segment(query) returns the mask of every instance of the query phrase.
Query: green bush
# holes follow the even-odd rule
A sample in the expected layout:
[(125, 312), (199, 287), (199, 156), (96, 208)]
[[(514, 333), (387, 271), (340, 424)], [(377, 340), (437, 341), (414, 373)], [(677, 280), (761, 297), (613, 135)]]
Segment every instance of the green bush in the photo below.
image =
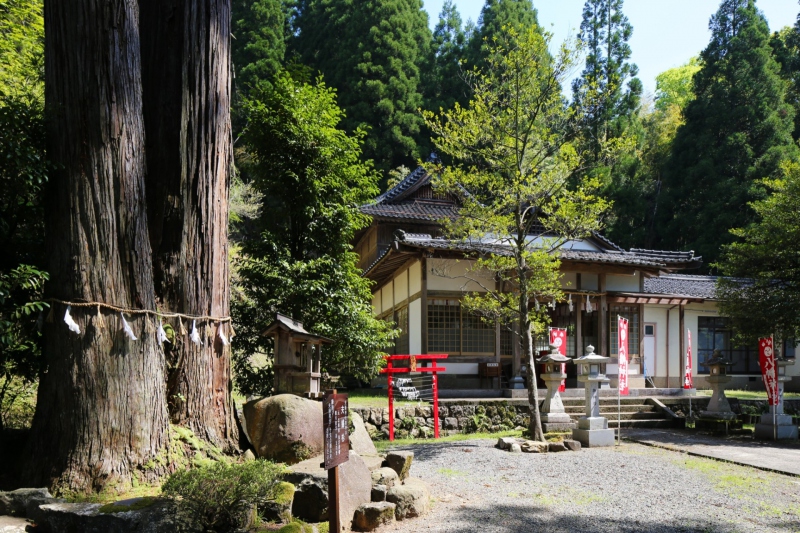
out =
[(274, 499), (277, 494), (281, 475), (284, 469), (283, 465), (263, 460), (256, 460), (238, 464), (230, 464), (219, 462), (210, 465), (177, 472), (169, 477), (162, 488), (163, 494), (175, 501), (181, 515), (206, 531), (227, 532), (248, 527), (259, 503)]

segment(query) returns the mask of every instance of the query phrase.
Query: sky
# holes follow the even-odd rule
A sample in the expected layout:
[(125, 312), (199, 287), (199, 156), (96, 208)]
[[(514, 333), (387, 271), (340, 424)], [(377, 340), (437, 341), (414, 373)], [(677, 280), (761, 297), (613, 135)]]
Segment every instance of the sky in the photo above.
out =
[[(639, 77), (645, 86), (645, 92), (655, 92), (655, 76), (666, 70), (686, 63), (691, 57), (696, 56), (705, 48), (710, 38), (708, 23), (711, 16), (718, 8), (720, 0), (628, 0), (624, 5), (623, 9), (633, 27), (633, 34), (629, 43), (632, 50), (631, 61), (639, 67)], [(540, 24), (554, 34), (553, 43), (561, 43), (568, 35), (576, 33), (580, 26), (584, 0), (533, 0)], [(772, 31), (795, 24), (800, 7), (797, 0), (757, 0), (757, 6), (764, 14)], [(472, 19), (476, 23), (485, 0), (454, 0), (463, 20)], [(428, 12), (431, 29), (435, 26), (444, 0), (423, 0), (424, 6)]]

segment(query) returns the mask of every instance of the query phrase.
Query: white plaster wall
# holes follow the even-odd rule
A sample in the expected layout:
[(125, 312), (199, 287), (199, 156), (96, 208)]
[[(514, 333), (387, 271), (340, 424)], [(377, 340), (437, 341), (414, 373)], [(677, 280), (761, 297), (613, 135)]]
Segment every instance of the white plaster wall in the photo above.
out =
[(560, 281), (562, 289), (577, 290), (577, 274), (574, 272), (566, 272), (561, 275)]
[(411, 354), (417, 354), (422, 353), (422, 337), (421, 333), (422, 317), (422, 301), (420, 297), (410, 302), (409, 307), (409, 349)]
[[(489, 273), (481, 273), (469, 271), (472, 268), (474, 261), (439, 259), (430, 259), (427, 261), (428, 269), (428, 290), (455, 291), (469, 291), (484, 292), (480, 284), (459, 276), (467, 276), (474, 279), (476, 278), (489, 287), (494, 288), (494, 281)], [(443, 272), (445, 276), (434, 274), (434, 270)]]
[(382, 310), (381, 297), (381, 290), (379, 290), (373, 294), (372, 302), (373, 312), (376, 315), (380, 314)]
[(586, 273), (581, 273), (581, 290), (599, 290), (599, 278), (598, 274)]
[(383, 286), (381, 291), (383, 296), (381, 297), (382, 303), (382, 307), (381, 312), (385, 312), (391, 310), (394, 304), (393, 293), (393, 282), (390, 282)]
[(666, 336), (667, 332), (666, 327), (666, 307), (662, 306), (644, 306), (643, 323), (655, 323), (655, 369), (648, 369), (652, 376), (665, 377), (667, 368), (666, 345)]
[(447, 374), (467, 374), (478, 375), (478, 363), (455, 363), (449, 362), (445, 359), (440, 363), (447, 369), (442, 373)]
[(609, 291), (632, 292), (639, 292), (640, 288), (640, 275), (637, 271), (634, 276), (620, 275), (606, 275), (606, 290)]
[(394, 278), (394, 301), (397, 303), (401, 302), (409, 297), (408, 288), (408, 270), (406, 269)]
[(421, 262), (416, 260), (409, 268), (409, 294), (413, 295), (421, 291), (422, 285), (422, 277)]

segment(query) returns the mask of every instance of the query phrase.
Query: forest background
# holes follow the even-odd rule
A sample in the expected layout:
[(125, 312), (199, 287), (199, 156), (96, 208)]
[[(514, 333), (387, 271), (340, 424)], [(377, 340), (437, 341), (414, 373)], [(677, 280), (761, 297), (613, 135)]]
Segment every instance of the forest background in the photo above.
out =
[[(232, 103), (234, 154), (237, 168), (231, 183), (230, 221), (235, 377), (239, 392), (256, 395), (269, 391), (271, 344), (258, 333), (276, 310), (296, 317), (316, 332), (338, 341), (326, 355), (325, 370), (366, 380), (376, 371), (381, 352), (393, 336), (391, 326), (372, 317), (368, 282), (361, 277), (351, 245), (354, 233), (368, 223), (357, 209), (430, 157), (434, 147), (420, 110), (445, 110), (470, 103), (469, 72), (484, 67), (491, 43), (508, 27), (541, 27), (535, 4), (528, 0), (486, 0), (476, 23), (464, 22), (453, 2), (446, 0), (432, 30), (421, 0), (232, 0), (231, 40), (234, 77)], [(578, 172), (597, 181), (613, 206), (605, 222), (607, 237), (626, 248), (693, 249), (705, 259), (707, 272), (737, 275), (748, 273), (723, 253), (744, 234), (729, 231), (758, 223), (763, 217), (751, 204), (768, 199), (781, 186), (764, 180), (793, 177), (790, 163), (797, 160), (800, 131), (800, 20), (792, 27), (770, 29), (754, 0), (723, 0), (709, 24), (711, 41), (695, 59), (657, 75), (655, 95), (645, 94), (629, 47), (634, 30), (624, 13), (623, 0), (587, 0), (578, 32), (586, 61), (563, 96), (563, 106), (582, 110), (579, 131), (570, 132), (587, 162)], [(5, 252), (0, 263), (0, 428), (29, 425), (42, 363), (39, 328), (48, 308), (41, 295), (47, 279), (42, 200), (50, 170), (45, 149), (43, 50), (44, 32), (42, 0), (4, 0), (0, 5), (0, 179), (3, 185), (0, 237)]]

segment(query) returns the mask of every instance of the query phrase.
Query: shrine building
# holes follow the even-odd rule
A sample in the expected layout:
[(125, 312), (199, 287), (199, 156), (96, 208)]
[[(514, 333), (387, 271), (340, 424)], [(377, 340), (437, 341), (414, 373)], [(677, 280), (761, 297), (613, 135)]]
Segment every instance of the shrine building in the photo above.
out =
[[(567, 328), (567, 356), (580, 356), (589, 344), (599, 353), (616, 358), (617, 314), (629, 319), (630, 387), (681, 388), (687, 347), (687, 330), (691, 331), (694, 385), (704, 389), (709, 370), (705, 363), (716, 349), (733, 364), (728, 372), (735, 377), (728, 388), (763, 390), (756, 347), (734, 347), (726, 318), (719, 315), (715, 294), (716, 277), (690, 274), (701, 266), (702, 260), (691, 251), (624, 250), (597, 232), (587, 239), (566, 242), (560, 252), (564, 302), (540, 302), (550, 313), (552, 327)], [(373, 281), (373, 310), (378, 317), (395, 323), (402, 332), (391, 351), (396, 354), (448, 354), (447, 371), (440, 376), (441, 388), (470, 389), (481, 388), (480, 363), (499, 363), (502, 377), (491, 386), (505, 388), (525, 363), (516, 335), (500, 324), (490, 325), (461, 307), (466, 292), (482, 292), (482, 285), (497, 283), (490, 277), (479, 283), (462, 278), (477, 255), (495, 252), (498, 245), (475, 244), (445, 239), (438, 221), (457, 214), (457, 204), (452, 198), (434, 191), (428, 174), (421, 166), (384, 194), (360, 208), (373, 222), (355, 236), (355, 247), (364, 275)], [(786, 390), (800, 390), (800, 368), (792, 364), (793, 379), (787, 383)], [(582, 386), (576, 379), (576, 365), (568, 364), (567, 388)], [(548, 337), (536, 338), (536, 351), (547, 350)], [(616, 364), (607, 365), (612, 387), (616, 387)], [(782, 347), (785, 357), (794, 357), (794, 343)]]

